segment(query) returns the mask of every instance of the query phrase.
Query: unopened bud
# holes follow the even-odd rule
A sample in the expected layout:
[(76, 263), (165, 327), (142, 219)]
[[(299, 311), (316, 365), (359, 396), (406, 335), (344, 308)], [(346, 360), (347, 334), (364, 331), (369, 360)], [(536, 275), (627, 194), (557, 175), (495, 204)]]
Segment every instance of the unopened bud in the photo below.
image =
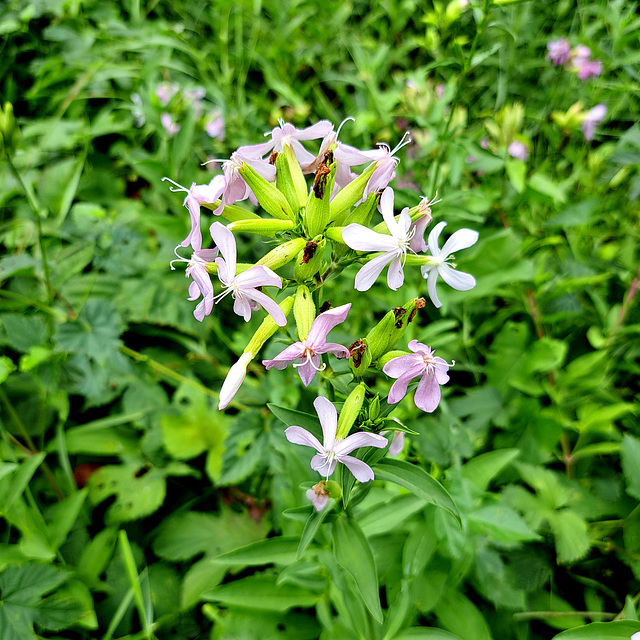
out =
[(306, 243), (303, 238), (296, 238), (285, 242), (272, 250), (260, 259), (256, 264), (267, 266), (272, 270), (276, 270), (293, 260)]
[[(221, 216), (230, 222), (233, 222), (241, 220), (262, 220), (262, 218), (255, 213), (236, 205), (226, 205), (221, 212)], [(212, 211), (217, 209), (220, 204), (220, 200), (218, 200), (213, 203), (201, 203), (202, 206)]]
[(295, 220), (293, 211), (286, 197), (278, 189), (275, 185), (269, 182), (259, 174), (251, 167), (247, 163), (243, 163), (242, 168), (238, 170), (249, 187), (250, 187), (262, 208), (273, 217), (282, 220)]
[(369, 416), (369, 420), (374, 421), (378, 418), (380, 411), (380, 400), (378, 394), (370, 401), (368, 410)]
[[(303, 203), (299, 200), (294, 183), (287, 154), (283, 153), (277, 153), (275, 158), (276, 174), (276, 184), (277, 188), (285, 197), (294, 213), (298, 212)], [(299, 164), (295, 162), (298, 167), (299, 171)]]
[(0, 109), (0, 137), (7, 151), (11, 151), (13, 148), (16, 131), (16, 124), (13, 109), (13, 105), (9, 102), (5, 102), (3, 109)]
[(361, 378), (372, 362), (371, 353), (370, 349), (368, 347), (366, 339), (358, 339), (349, 347), (350, 355), (350, 359), (349, 364), (351, 369), (355, 376)]
[(310, 330), (312, 324), (316, 316), (316, 310), (311, 293), (306, 285), (299, 285), (295, 295), (293, 306), (293, 310), (299, 338), (300, 340), (304, 340), (307, 336)]
[(294, 277), (297, 282), (302, 282), (312, 277), (322, 269), (324, 250), (326, 246), (326, 238), (317, 235), (315, 240), (307, 242), (304, 248), (297, 256), (294, 268)]
[(313, 187), (310, 191), (307, 203), (305, 215), (305, 223), (308, 233), (312, 237), (322, 232), (330, 222), (330, 202), (334, 187), (337, 163), (333, 158), (333, 152), (326, 152), (324, 161), (317, 166)]
[(336, 435), (336, 440), (342, 439), (346, 438), (350, 430), (357, 418), (364, 401), (365, 395), (365, 385), (359, 384), (349, 395), (345, 401), (338, 419)]
[(236, 232), (242, 232), (254, 234), (266, 237), (273, 237), (279, 232), (293, 229), (295, 225), (292, 220), (284, 220), (257, 218), (259, 219), (239, 220), (230, 223), (227, 227), (230, 230)]

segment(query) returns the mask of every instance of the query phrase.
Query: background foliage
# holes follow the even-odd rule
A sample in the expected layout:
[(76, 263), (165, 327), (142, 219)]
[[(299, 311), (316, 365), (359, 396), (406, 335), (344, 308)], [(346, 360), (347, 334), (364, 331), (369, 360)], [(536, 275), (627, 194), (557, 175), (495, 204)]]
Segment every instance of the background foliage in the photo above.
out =
[[(637, 305), (640, 174), (638, 4), (630, 1), (440, 2), (291, 1), (274, 2), (7, 1), (0, 10), (0, 95), (12, 104), (20, 131), (5, 137), (0, 173), (0, 421), (0, 627), (3, 639), (58, 638), (375, 638), (534, 639), (628, 637), (636, 630), (640, 587), (640, 433), (637, 404), (640, 318)], [(394, 146), (407, 129), (414, 140), (399, 168), (395, 195), (401, 207), (440, 190), (434, 217), (479, 230), (481, 239), (458, 263), (479, 281), (471, 292), (445, 291), (443, 313), (430, 307), (412, 325), (411, 334), (457, 364), (439, 410), (432, 416), (408, 408), (400, 418), (420, 436), (410, 437), (402, 456), (445, 484), (461, 515), (462, 525), (418, 496), (379, 481), (354, 508), (359, 528), (373, 549), (385, 622), (375, 623), (356, 596), (362, 585), (347, 567), (363, 554), (357, 533), (334, 526), (335, 555), (320, 523), (315, 539), (297, 559), (299, 537), (309, 512), (300, 485), (310, 479), (305, 455), (286, 443), (282, 430), (293, 409), (309, 410), (314, 394), (297, 386), (293, 373), (254, 366), (227, 413), (213, 410), (220, 383), (258, 325), (218, 311), (201, 324), (193, 318), (184, 277), (167, 269), (175, 245), (187, 232), (188, 216), (160, 178), (167, 175), (185, 185), (209, 181), (213, 166), (200, 164), (255, 142), (281, 118), (302, 127), (324, 117), (336, 122), (354, 115), (341, 137), (362, 149), (382, 141)], [(545, 60), (547, 41), (561, 37), (587, 45), (603, 63), (603, 74), (586, 82)], [(349, 293), (359, 312), (332, 339), (349, 345), (398, 301), (381, 287), (372, 295)], [(577, 101), (585, 111), (602, 102), (609, 111), (593, 142), (585, 142), (578, 121), (561, 117)], [(206, 135), (207, 116), (216, 111), (225, 119), (224, 140)], [(403, 300), (426, 293), (418, 273), (404, 284)], [(516, 139), (529, 146), (528, 160), (513, 159), (505, 150)], [(165, 108), (156, 92), (164, 82), (179, 89)], [(204, 87), (204, 113), (199, 115), (189, 92)], [(246, 239), (243, 253), (265, 253), (261, 241)], [(181, 127), (173, 136), (161, 124), (164, 111)]]

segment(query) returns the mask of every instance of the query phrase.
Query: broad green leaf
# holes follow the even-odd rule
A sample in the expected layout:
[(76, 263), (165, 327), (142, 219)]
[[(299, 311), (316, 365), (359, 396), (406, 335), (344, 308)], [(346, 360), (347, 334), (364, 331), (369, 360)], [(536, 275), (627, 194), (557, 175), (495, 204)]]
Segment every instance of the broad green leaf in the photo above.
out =
[(546, 227), (560, 227), (567, 228), (575, 226), (580, 226), (589, 223), (593, 214), (598, 207), (601, 201), (599, 198), (592, 198), (578, 203), (569, 205), (546, 222)]
[(46, 453), (40, 452), (29, 457), (22, 461), (17, 469), (10, 475), (6, 475), (0, 481), (0, 513), (4, 513), (8, 512), (15, 500), (23, 493), (34, 474), (46, 457)]
[(505, 468), (520, 455), (520, 449), (499, 449), (478, 455), (466, 462), (462, 468), (462, 476), (474, 483), (480, 490), (485, 491), (488, 487), (491, 481)]
[(88, 579), (97, 581), (111, 560), (113, 555), (117, 540), (118, 530), (114, 527), (107, 527), (98, 532), (88, 543), (84, 548), (77, 564), (79, 571)]
[(329, 499), (327, 504), (319, 513), (314, 507), (312, 512), (307, 519), (305, 523), (304, 529), (299, 541), (299, 545), (297, 549), (296, 557), (300, 558), (306, 549), (313, 540), (323, 522), (327, 516), (333, 509), (335, 502), (333, 499)]
[(9, 376), (12, 372), (16, 370), (16, 366), (10, 358), (6, 356), (0, 356), (0, 384), (2, 384)]
[(459, 636), (461, 640), (493, 640), (489, 626), (480, 610), (464, 595), (450, 586), (439, 600), (433, 611), (441, 624), (455, 635)]
[(565, 190), (549, 176), (539, 171), (538, 171), (529, 178), (528, 184), (530, 188), (542, 194), (550, 197), (558, 204), (564, 204), (567, 198)]
[(457, 509), (450, 495), (441, 484), (420, 467), (400, 460), (385, 459), (375, 465), (376, 479), (393, 482), (407, 489), (420, 498), (450, 512), (460, 524), (460, 517)]
[(633, 634), (640, 631), (640, 622), (625, 620), (624, 621), (602, 622), (596, 622), (564, 631), (555, 636), (553, 640), (629, 640)]
[(364, 534), (357, 524), (346, 516), (342, 516), (335, 521), (333, 527), (333, 540), (334, 554), (338, 563), (352, 576), (367, 608), (378, 622), (382, 623), (383, 619), (379, 596), (377, 572), (371, 548)]
[(274, 576), (261, 574), (257, 574), (227, 583), (214, 588), (202, 594), (202, 600), (219, 602), (226, 606), (241, 606), (256, 610), (279, 611), (283, 612), (295, 607), (301, 607), (305, 608), (314, 606), (321, 596), (292, 585), (276, 585), (276, 580)]
[(640, 439), (626, 433), (623, 438), (621, 452), (622, 466), (626, 482), (626, 492), (633, 497), (640, 500)]
[(568, 343), (551, 338), (543, 337), (536, 341), (527, 352), (526, 362), (527, 370), (532, 373), (537, 372), (546, 372), (561, 366), (565, 359), (568, 349)]
[(525, 180), (527, 167), (524, 161), (513, 158), (507, 158), (505, 162), (505, 166), (508, 178), (517, 193), (522, 193), (525, 188)]
[(558, 562), (562, 564), (571, 564), (585, 556), (590, 548), (591, 542), (586, 523), (578, 514), (570, 510), (563, 510), (547, 514), (548, 518), (555, 537)]
[(281, 614), (264, 611), (254, 611), (242, 609), (228, 608), (222, 621), (219, 617), (215, 618), (215, 623), (210, 640), (315, 640), (319, 637), (321, 629), (315, 619), (310, 616), (295, 612)]
[(512, 509), (503, 505), (496, 505), (482, 508), (470, 514), (468, 518), (469, 525), (471, 530), (487, 536), (490, 540), (505, 544), (541, 540), (541, 536), (531, 529), (520, 515)]
[(266, 405), (276, 417), (288, 426), (299, 426), (311, 432), (322, 441), (322, 430), (317, 415), (314, 415), (298, 411), (289, 409), (272, 404)]
[(267, 564), (280, 564), (287, 565), (293, 563), (296, 559), (296, 555), (299, 542), (298, 538), (278, 537), (258, 541), (218, 556), (213, 560), (217, 564), (223, 564), (227, 566), (259, 566)]
[(423, 509), (426, 503), (423, 497), (407, 494), (405, 495), (393, 496), (385, 504), (377, 504), (366, 511), (358, 515), (358, 522), (366, 536), (378, 535), (392, 530), (397, 527), (409, 517)]
[(57, 550), (66, 539), (78, 517), (86, 499), (88, 491), (86, 488), (73, 493), (63, 500), (55, 504), (49, 509), (47, 513), (49, 540), (53, 549)]
[(28, 352), (32, 347), (40, 345), (47, 339), (47, 328), (44, 319), (40, 316), (30, 316), (6, 313), (1, 315), (0, 317), (6, 333), (6, 337), (11, 347), (17, 351), (24, 353)]

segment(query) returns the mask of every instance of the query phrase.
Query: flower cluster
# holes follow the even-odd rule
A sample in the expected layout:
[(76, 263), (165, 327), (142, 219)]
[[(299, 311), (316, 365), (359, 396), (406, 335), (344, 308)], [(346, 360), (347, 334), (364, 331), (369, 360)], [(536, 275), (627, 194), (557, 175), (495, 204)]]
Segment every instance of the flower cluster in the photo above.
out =
[[(404, 286), (406, 268), (414, 268), (426, 281), (426, 290), (435, 307), (443, 306), (435, 286), (439, 278), (454, 289), (465, 292), (476, 285), (473, 276), (455, 269), (454, 254), (475, 244), (479, 234), (467, 228), (454, 231), (440, 249), (440, 237), (447, 222), (439, 221), (424, 239), (438, 198), (426, 199), (396, 215), (392, 186), (399, 160), (396, 153), (411, 140), (407, 133), (395, 148), (383, 144), (363, 151), (338, 140), (341, 129), (325, 120), (301, 130), (284, 121), (267, 133), (267, 141), (238, 148), (222, 164), (222, 171), (205, 184), (192, 184), (188, 189), (172, 181), (171, 191), (183, 191), (190, 222), (189, 232), (176, 249), (172, 265), (186, 263), (185, 276), (191, 279), (188, 299), (197, 303), (193, 316), (200, 322), (231, 297), (234, 313), (247, 321), (261, 309), (267, 314), (235, 364), (231, 367), (220, 391), (219, 410), (230, 405), (262, 347), (280, 328), (287, 328), (293, 315), (297, 336), (278, 354), (261, 362), (266, 369), (295, 368), (305, 388), (331, 374), (331, 356), (348, 360), (356, 385), (345, 401), (339, 419), (335, 406), (320, 394), (313, 403), (324, 435), (322, 443), (306, 429), (293, 425), (284, 431), (288, 441), (316, 449), (310, 466), (324, 478), (307, 496), (319, 510), (327, 505), (332, 489), (329, 480), (339, 462), (345, 466), (362, 483), (374, 478), (372, 467), (351, 453), (360, 448), (387, 448), (392, 456), (402, 452), (405, 435), (387, 414), (408, 392), (411, 381), (419, 377), (414, 404), (423, 411), (434, 412), (440, 401), (440, 385), (447, 383), (449, 364), (416, 339), (408, 343), (409, 352), (392, 351), (425, 300), (419, 297), (391, 310), (368, 334), (350, 345), (327, 341), (332, 330), (347, 333), (346, 323), (352, 303), (317, 310), (326, 276), (334, 278), (355, 262), (361, 265), (351, 282), (357, 292), (369, 291), (386, 267), (386, 283), (393, 292)], [(276, 245), (255, 264), (239, 263), (235, 233), (248, 233), (276, 240)], [(393, 380), (385, 412), (380, 411), (380, 398), (358, 379), (384, 374)], [(217, 220), (208, 225), (212, 246), (203, 249), (202, 207), (229, 223), (225, 225)], [(262, 209), (261, 215), (236, 204), (247, 200)], [(305, 146), (316, 139), (320, 141), (315, 154)], [(183, 257), (178, 249), (190, 249), (191, 257)], [(280, 275), (279, 270), (292, 262), (292, 269)], [(166, 87), (166, 99), (171, 100), (172, 87)], [(372, 223), (377, 210), (383, 221)]]
[(555, 66), (562, 66), (566, 69), (576, 72), (578, 78), (584, 82), (590, 78), (600, 76), (602, 72), (602, 62), (598, 59), (591, 59), (592, 52), (590, 48), (579, 43), (573, 50), (566, 38), (562, 38), (556, 41), (550, 41), (547, 45), (548, 52), (546, 58)]

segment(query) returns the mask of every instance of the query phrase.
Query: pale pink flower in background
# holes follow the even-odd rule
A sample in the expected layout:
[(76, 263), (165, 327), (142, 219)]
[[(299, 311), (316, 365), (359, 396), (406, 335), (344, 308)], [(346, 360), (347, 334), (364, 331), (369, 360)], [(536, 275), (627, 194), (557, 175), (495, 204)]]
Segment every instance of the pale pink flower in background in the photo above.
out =
[(415, 393), (414, 400), (417, 407), (426, 412), (433, 412), (438, 406), (441, 396), (440, 386), (449, 381), (448, 368), (456, 363), (449, 364), (442, 358), (434, 356), (431, 349), (417, 340), (413, 340), (408, 344), (409, 348), (415, 354), (396, 357), (392, 359), (384, 365), (383, 372), (396, 380), (391, 387), (388, 399), (388, 404), (396, 404), (405, 397), (409, 383), (416, 377), (421, 378)]
[(174, 122), (170, 114), (165, 112), (161, 116), (161, 123), (167, 134), (172, 137), (179, 132), (180, 128), (178, 124)]
[(142, 127), (145, 123), (145, 118), (143, 112), (143, 105), (141, 97), (138, 93), (133, 93), (135, 94), (131, 94), (131, 100), (134, 105), (134, 107), (131, 112), (135, 120), (136, 127)]
[(591, 49), (585, 45), (579, 44), (574, 49), (572, 52), (571, 62), (573, 67), (578, 67), (588, 61), (591, 55)]
[(556, 41), (551, 41), (547, 43), (548, 52), (545, 58), (550, 61), (556, 66), (566, 65), (571, 58), (571, 48), (569, 43), (564, 37)]
[[(391, 443), (388, 450), (389, 455), (393, 457), (401, 453), (404, 447), (405, 439), (405, 433), (401, 431), (394, 431)], [(386, 431), (384, 435), (386, 435)]]
[(247, 367), (252, 358), (250, 353), (243, 353), (235, 364), (231, 366), (221, 388), (219, 395), (218, 409), (222, 410), (226, 408), (239, 389), (246, 376)]
[(278, 326), (286, 326), (286, 318), (281, 308), (274, 300), (258, 289), (258, 287), (271, 286), (282, 288), (281, 278), (269, 268), (263, 265), (256, 265), (240, 274), (236, 274), (237, 262), (237, 252), (235, 239), (231, 231), (218, 222), (214, 222), (209, 229), (215, 243), (223, 257), (215, 260), (218, 270), (218, 276), (221, 283), (226, 290), (213, 299), (216, 304), (230, 293), (234, 299), (234, 312), (249, 321), (251, 316), (251, 312), (262, 307), (271, 316)]
[[(404, 282), (403, 262), (408, 251), (415, 251), (411, 244), (416, 232), (412, 225), (408, 207), (402, 210), (399, 221), (395, 220), (393, 208), (394, 204), (394, 191), (389, 187), (384, 190), (381, 197), (379, 207), (390, 235), (375, 232), (368, 228), (356, 223), (349, 224), (343, 231), (342, 237), (347, 246), (357, 251), (384, 252), (383, 254), (374, 258), (365, 264), (356, 275), (355, 288), (359, 291), (366, 291), (371, 287), (386, 265), (390, 265), (387, 275), (388, 286), (393, 290), (397, 290)], [(418, 237), (415, 242), (420, 242)]]
[(271, 141), (254, 145), (241, 146), (236, 152), (243, 154), (247, 154), (255, 158), (261, 158), (271, 151), (282, 152), (285, 146), (291, 146), (300, 165), (308, 164), (314, 161), (315, 155), (306, 150), (301, 143), (301, 141), (313, 140), (325, 137), (333, 128), (333, 124), (327, 120), (323, 120), (304, 129), (297, 130), (292, 124), (280, 120), (280, 127), (274, 127), (271, 132), (267, 132), (265, 136), (271, 135)]
[(480, 142), (480, 145), (482, 149), (488, 149), (489, 147), (489, 141), (487, 138), (483, 138)]
[(185, 273), (185, 277), (193, 279), (189, 287), (189, 301), (195, 301), (201, 296), (203, 298), (196, 307), (194, 311), (194, 316), (198, 321), (202, 322), (205, 316), (210, 314), (212, 310), (214, 302), (214, 292), (209, 273), (206, 268), (207, 264), (212, 263), (218, 254), (218, 248), (214, 248), (194, 251), (190, 259), (183, 258), (177, 252), (177, 246), (174, 251), (178, 259), (171, 261), (170, 268), (175, 271), (174, 262), (187, 262), (187, 267)]
[(585, 118), (582, 123), (581, 127), (586, 141), (590, 141), (593, 140), (595, 129), (604, 119), (607, 113), (607, 107), (603, 104), (599, 104), (594, 107), (587, 113)]
[(509, 145), (507, 150), (510, 155), (515, 158), (524, 161), (526, 161), (529, 155), (529, 151), (527, 146), (525, 143), (515, 140)]
[(329, 494), (326, 490), (326, 485), (325, 481), (320, 481), (306, 492), (306, 496), (309, 501), (311, 501), (315, 509), (319, 512), (323, 510), (328, 503), (329, 498)]
[(444, 84), (441, 83), (436, 85), (435, 89), (436, 91), (436, 95), (438, 99), (442, 99), (443, 96), (446, 88)]
[[(194, 250), (200, 250), (202, 242), (200, 226), (200, 204), (212, 204), (220, 198), (225, 188), (225, 181), (224, 176), (218, 175), (213, 178), (208, 185), (198, 185), (194, 182), (188, 190), (169, 178), (165, 177), (161, 181), (168, 181), (175, 186), (169, 189), (174, 192), (179, 191), (183, 191), (187, 193), (182, 205), (188, 208), (191, 220), (191, 230), (188, 236), (182, 241), (181, 246), (185, 247), (191, 244)], [(214, 215), (219, 215), (220, 207), (214, 211)]]
[(417, 91), (418, 87), (415, 81), (411, 79), (409, 79), (405, 81), (405, 86), (409, 89), (413, 91)]
[(205, 88), (200, 87), (194, 87), (196, 88), (184, 90), (183, 94), (186, 100), (191, 103), (196, 119), (199, 118), (202, 113), (203, 109), (203, 105), (202, 101), (206, 94)]
[(334, 471), (338, 463), (344, 464), (359, 482), (366, 482), (375, 478), (372, 470), (366, 463), (348, 454), (357, 448), (370, 447), (385, 448), (389, 442), (383, 437), (376, 434), (365, 432), (357, 432), (343, 439), (336, 440), (337, 422), (337, 412), (334, 406), (327, 398), (319, 397), (313, 402), (324, 434), (322, 445), (313, 434), (300, 426), (291, 426), (285, 430), (285, 435), (289, 442), (314, 448), (319, 453), (311, 459), (311, 468), (317, 471), (327, 479)]
[(446, 225), (444, 221), (437, 224), (430, 233), (428, 239), (428, 247), (435, 263), (421, 266), (422, 277), (427, 278), (427, 287), (429, 295), (434, 305), (438, 308), (443, 306), (437, 295), (436, 284), (439, 275), (450, 287), (464, 292), (474, 287), (476, 283), (475, 279), (472, 275), (455, 270), (455, 265), (448, 264), (448, 261), (456, 251), (470, 247), (477, 242), (478, 232), (468, 229), (461, 229), (453, 233), (440, 250), (439, 245), (439, 236)]
[(352, 304), (349, 303), (322, 313), (315, 318), (307, 336), (302, 340), (293, 344), (286, 348), (272, 360), (263, 360), (263, 364), (267, 370), (273, 367), (280, 370), (297, 361), (293, 366), (298, 369), (298, 373), (304, 386), (308, 387), (314, 378), (317, 371), (321, 371), (326, 367), (321, 362), (321, 354), (330, 353), (339, 358), (348, 358), (350, 354), (349, 349), (336, 343), (326, 343), (328, 333), (337, 325), (344, 322)]
[(208, 136), (214, 139), (224, 141), (225, 137), (225, 122), (220, 110), (215, 110), (207, 115), (207, 120), (208, 120), (205, 126), (205, 130)]
[(179, 90), (179, 85), (172, 83), (164, 82), (156, 87), (156, 95), (163, 106), (167, 106), (171, 100), (177, 93)]
[(583, 82), (593, 77), (597, 77), (601, 75), (602, 71), (602, 62), (598, 59), (585, 61), (578, 69), (577, 77), (583, 81)]

